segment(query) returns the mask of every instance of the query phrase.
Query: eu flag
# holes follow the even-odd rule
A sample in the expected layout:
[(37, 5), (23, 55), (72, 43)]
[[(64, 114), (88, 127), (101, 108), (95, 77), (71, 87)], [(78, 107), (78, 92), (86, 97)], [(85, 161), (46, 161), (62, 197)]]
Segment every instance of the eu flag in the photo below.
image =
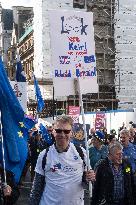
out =
[(28, 130), (35, 126), (36, 123), (35, 120), (34, 120), (30, 118), (25, 114), (24, 117), (23, 122), (20, 122), (21, 125), (22, 123), (22, 127), (26, 128)]
[(43, 100), (39, 86), (37, 81), (34, 75), (34, 81), (35, 93), (37, 100), (37, 110), (38, 112), (42, 112), (43, 109), (45, 104), (44, 105), (44, 100)]
[[(21, 174), (23, 170), (24, 165), (27, 158), (28, 151), (27, 144), (27, 130), (24, 125), (25, 118), (24, 117), (24, 112), (16, 96), (13, 91), (6, 74), (1, 58), (0, 59), (0, 103), (1, 119), (3, 130), (2, 129), (3, 136), (4, 152), (4, 156), (6, 169), (11, 171), (14, 173), (15, 177), (15, 181), (18, 183), (20, 179)], [(2, 146), (0, 146), (0, 162), (3, 163), (2, 148)]]
[(52, 143), (52, 138), (50, 134), (48, 132), (45, 126), (41, 123), (40, 122), (39, 128), (42, 134), (42, 136), (49, 145), (53, 144)]
[(17, 62), (16, 76), (16, 81), (19, 82), (26, 82), (26, 78), (23, 72), (24, 72), (22, 68), (22, 65), (20, 60), (19, 62)]

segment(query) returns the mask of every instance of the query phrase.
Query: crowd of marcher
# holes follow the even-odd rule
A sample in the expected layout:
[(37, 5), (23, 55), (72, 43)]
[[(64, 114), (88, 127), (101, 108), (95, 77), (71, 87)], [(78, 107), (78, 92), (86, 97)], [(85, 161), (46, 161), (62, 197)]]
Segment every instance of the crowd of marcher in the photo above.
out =
[[(119, 134), (117, 137), (115, 129), (112, 129), (108, 135), (106, 128), (102, 128), (99, 130), (91, 129), (88, 137), (90, 168), (88, 170), (86, 150), (82, 147), (78, 146), (71, 141), (73, 133), (72, 129), (73, 125), (73, 121), (71, 117), (67, 116), (62, 116), (57, 118), (53, 125), (46, 127), (48, 133), (51, 138), (51, 143), (49, 144), (38, 129), (33, 129), (29, 131), (28, 148), (28, 158), (25, 165), (20, 182), (22, 184), (28, 170), (30, 170), (31, 180), (33, 183), (32, 189), (30, 194), (29, 205), (84, 205), (84, 184), (88, 188), (88, 183), (92, 182), (92, 194), (90, 202), (90, 205), (136, 205), (136, 138), (135, 129), (132, 125), (129, 131), (124, 125), (119, 128)], [(2, 190), (4, 200), (12, 194), (12, 186), (2, 186), (1, 190)], [(12, 204), (5, 202), (5, 205), (12, 205), (14, 202)]]
[(119, 129), (119, 136), (116, 135), (116, 132), (113, 128), (108, 135), (106, 128), (102, 128), (96, 131), (94, 128), (91, 129), (90, 136), (88, 136), (89, 151), (89, 155), (91, 170), (87, 170), (86, 152), (83, 147), (78, 147), (71, 142), (72, 134), (72, 129), (73, 123), (71, 118), (67, 116), (62, 116), (57, 119), (52, 128), (52, 133), (55, 139), (54, 143), (49, 147), (43, 150), (40, 154), (37, 161), (35, 171), (35, 175), (32, 189), (31, 191), (29, 205), (39, 205), (60, 204), (69, 205), (71, 204), (76, 205), (76, 204), (80, 205), (84, 204), (84, 194), (83, 181), (87, 184), (92, 180), (92, 199), (89, 204), (96, 205), (132, 205), (136, 204), (136, 148), (135, 144), (136, 140), (135, 131), (132, 126), (128, 131), (124, 125)]

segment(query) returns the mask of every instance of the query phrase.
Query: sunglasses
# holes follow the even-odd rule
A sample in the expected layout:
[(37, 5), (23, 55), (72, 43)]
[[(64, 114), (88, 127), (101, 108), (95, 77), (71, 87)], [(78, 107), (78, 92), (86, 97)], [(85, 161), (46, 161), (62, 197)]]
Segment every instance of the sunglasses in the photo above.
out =
[(55, 129), (56, 133), (59, 134), (63, 132), (65, 133), (63, 134), (68, 134), (72, 131), (70, 130), (65, 130), (59, 129)]

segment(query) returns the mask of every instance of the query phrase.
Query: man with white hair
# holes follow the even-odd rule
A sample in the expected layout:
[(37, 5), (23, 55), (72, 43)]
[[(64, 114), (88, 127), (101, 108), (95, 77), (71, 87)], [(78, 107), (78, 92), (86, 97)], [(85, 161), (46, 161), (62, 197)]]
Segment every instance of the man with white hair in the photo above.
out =
[(127, 160), (123, 160), (122, 156), (123, 152), (123, 148), (121, 144), (119, 142), (115, 142), (115, 143), (110, 144), (108, 148), (108, 157), (105, 159), (101, 160), (96, 169), (96, 180), (94, 183), (92, 201), (91, 205), (121, 205), (135, 205), (136, 203), (136, 187), (135, 189), (133, 174), (131, 166), (128, 162)]
[(135, 173), (136, 171), (136, 146), (134, 144), (130, 143), (130, 135), (129, 130), (125, 129), (123, 129), (122, 131), (121, 129), (120, 136), (120, 140), (123, 146), (123, 158), (128, 159), (128, 160), (132, 167), (133, 173)]

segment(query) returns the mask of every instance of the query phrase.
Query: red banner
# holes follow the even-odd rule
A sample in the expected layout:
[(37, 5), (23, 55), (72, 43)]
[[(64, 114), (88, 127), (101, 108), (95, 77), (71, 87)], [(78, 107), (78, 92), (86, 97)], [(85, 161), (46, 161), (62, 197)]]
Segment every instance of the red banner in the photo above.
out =
[(76, 106), (69, 106), (69, 116), (71, 116), (74, 122), (74, 123), (78, 123), (80, 112), (80, 107)]
[(105, 113), (96, 113), (95, 126), (96, 131), (97, 130), (101, 128), (104, 128), (105, 126)]
[(69, 106), (69, 114), (70, 116), (73, 115), (71, 116), (76, 115), (80, 115), (80, 107), (76, 106)]

